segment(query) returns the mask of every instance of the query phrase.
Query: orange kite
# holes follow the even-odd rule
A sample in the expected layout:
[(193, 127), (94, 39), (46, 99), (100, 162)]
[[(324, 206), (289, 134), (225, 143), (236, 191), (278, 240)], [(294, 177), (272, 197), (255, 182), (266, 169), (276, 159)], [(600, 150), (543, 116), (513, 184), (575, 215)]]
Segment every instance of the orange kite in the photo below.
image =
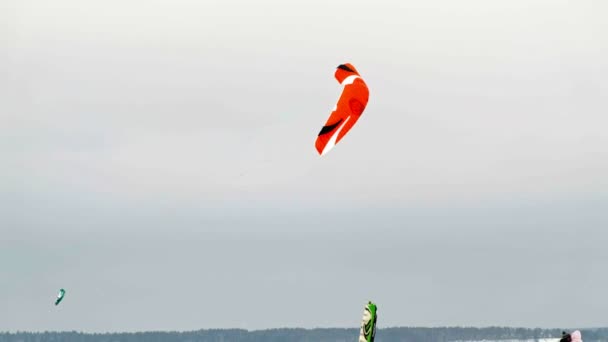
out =
[(369, 91), (366, 84), (352, 64), (346, 63), (338, 66), (334, 75), (336, 79), (344, 88), (336, 106), (330, 115), (326, 123), (320, 131), (316, 140), (315, 147), (320, 155), (324, 155), (336, 145), (349, 131), (357, 121), (363, 112), (368, 102), (369, 95)]

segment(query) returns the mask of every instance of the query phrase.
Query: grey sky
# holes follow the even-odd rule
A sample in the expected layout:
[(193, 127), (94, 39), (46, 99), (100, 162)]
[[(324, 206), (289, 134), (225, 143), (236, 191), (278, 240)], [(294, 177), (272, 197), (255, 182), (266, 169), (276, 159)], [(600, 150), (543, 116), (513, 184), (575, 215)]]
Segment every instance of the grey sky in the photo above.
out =
[[(608, 124), (606, 99), (608, 72), (608, 3), (600, 1), (178, 1), (49, 1), (4, 0), (0, 10), (0, 330), (53, 330), (120, 331), (238, 327), (251, 329), (287, 326), (358, 326), (363, 306), (369, 298), (378, 302), (381, 326), (494, 325), (573, 327), (606, 325), (608, 274)], [(334, 67), (343, 62), (354, 63), (370, 87), (370, 102), (361, 120), (336, 148), (320, 159), (313, 142), (339, 95), (340, 87), (333, 78)], [(57, 308), (51, 304), (59, 287), (67, 288), (66, 300)], [(576, 309), (564, 314), (565, 304)]]

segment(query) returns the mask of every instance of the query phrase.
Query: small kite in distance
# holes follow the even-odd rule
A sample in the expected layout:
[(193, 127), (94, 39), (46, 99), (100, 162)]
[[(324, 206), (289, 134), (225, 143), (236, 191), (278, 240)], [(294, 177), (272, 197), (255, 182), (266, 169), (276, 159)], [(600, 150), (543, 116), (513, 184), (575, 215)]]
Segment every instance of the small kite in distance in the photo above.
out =
[(66, 292), (63, 288), (59, 290), (59, 293), (55, 302), (56, 307), (63, 299), (65, 295)]

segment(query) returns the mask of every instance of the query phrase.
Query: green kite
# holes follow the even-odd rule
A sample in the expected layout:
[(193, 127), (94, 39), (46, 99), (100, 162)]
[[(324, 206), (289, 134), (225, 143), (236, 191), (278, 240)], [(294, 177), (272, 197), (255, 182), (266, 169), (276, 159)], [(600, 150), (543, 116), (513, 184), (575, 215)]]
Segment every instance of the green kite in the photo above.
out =
[(62, 301), (65, 295), (66, 291), (64, 289), (60, 289), (56, 300), (55, 303), (56, 306)]
[(364, 310), (359, 339), (359, 342), (374, 342), (376, 332), (377, 314), (377, 305), (369, 301)]

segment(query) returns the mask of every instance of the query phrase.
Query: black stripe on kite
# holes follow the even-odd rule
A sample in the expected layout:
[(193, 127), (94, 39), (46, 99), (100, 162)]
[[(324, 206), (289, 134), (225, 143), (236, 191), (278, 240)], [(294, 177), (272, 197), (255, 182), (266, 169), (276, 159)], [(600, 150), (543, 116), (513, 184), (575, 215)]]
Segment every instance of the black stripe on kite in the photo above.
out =
[(356, 72), (347, 66), (343, 64), (342, 64), (337, 67), (339, 69), (345, 70), (349, 72)]
[(343, 120), (342, 117), (339, 121), (334, 124), (326, 126), (323, 127), (318, 135), (320, 135), (319, 136), (330, 132), (340, 124)]

